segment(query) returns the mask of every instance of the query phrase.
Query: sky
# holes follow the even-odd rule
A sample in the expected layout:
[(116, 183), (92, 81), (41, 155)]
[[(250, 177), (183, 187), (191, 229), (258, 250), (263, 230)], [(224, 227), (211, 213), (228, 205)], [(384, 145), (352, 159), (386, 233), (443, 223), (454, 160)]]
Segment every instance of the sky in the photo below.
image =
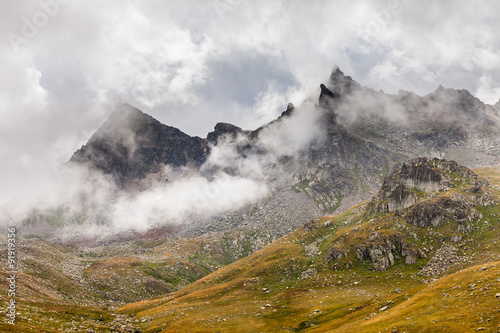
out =
[(403, 88), (425, 96), (440, 86), (468, 90), (486, 103), (494, 104), (500, 100), (500, 1), (382, 0), (378, 1), (230, 0), (179, 1), (145, 0), (44, 0), (0, 1), (0, 57), (2, 68), (0, 79), (0, 184), (0, 203), (30, 190), (42, 176), (56, 172), (58, 165), (68, 160), (74, 151), (82, 146), (118, 104), (130, 103), (164, 123), (176, 127), (189, 134), (204, 137), (219, 122), (229, 122), (246, 129), (254, 129), (278, 116), (289, 102), (299, 104), (306, 99), (318, 97), (320, 83), (326, 82), (334, 65), (363, 85), (392, 94)]

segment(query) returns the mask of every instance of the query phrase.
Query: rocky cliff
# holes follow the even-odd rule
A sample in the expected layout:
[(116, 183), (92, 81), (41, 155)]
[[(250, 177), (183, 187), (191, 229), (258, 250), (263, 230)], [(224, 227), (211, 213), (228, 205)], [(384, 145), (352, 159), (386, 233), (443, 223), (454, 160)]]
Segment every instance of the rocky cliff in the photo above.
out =
[[(359, 260), (370, 260), (375, 270), (387, 270), (401, 255), (407, 264), (415, 264), (419, 258), (426, 258), (429, 251), (418, 245), (420, 238), (403, 226), (413, 225), (421, 232), (428, 228), (432, 228), (431, 233), (443, 229), (450, 235), (441, 239), (455, 244), (466, 238), (476, 228), (475, 224), (484, 217), (481, 213), (482, 207), (488, 207), (497, 204), (491, 192), (491, 186), (485, 179), (478, 176), (469, 169), (459, 165), (455, 162), (439, 159), (418, 158), (404, 163), (401, 167), (395, 169), (385, 178), (382, 188), (366, 205), (365, 209), (368, 214), (380, 220), (380, 214), (392, 214), (390, 218), (383, 218), (393, 225), (390, 230), (373, 232), (363, 241), (363, 245), (356, 245), (356, 255)], [(411, 239), (402, 235), (411, 235)]]
[(105, 174), (110, 175), (117, 184), (122, 187), (143, 179), (148, 175), (160, 172), (163, 166), (168, 165), (173, 167), (190, 166), (197, 168), (206, 161), (206, 140), (198, 137), (192, 137), (175, 128), (162, 124), (152, 117), (129, 105), (122, 105), (113, 112), (106, 121), (82, 148), (76, 151), (69, 162), (88, 165), (92, 168), (101, 171)]

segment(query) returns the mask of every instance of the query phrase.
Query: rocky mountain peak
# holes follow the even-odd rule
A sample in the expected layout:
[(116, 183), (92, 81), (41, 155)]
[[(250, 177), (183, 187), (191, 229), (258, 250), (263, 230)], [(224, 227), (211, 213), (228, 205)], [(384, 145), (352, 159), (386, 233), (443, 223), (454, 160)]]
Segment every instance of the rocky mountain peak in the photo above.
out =
[(162, 124), (158, 120), (127, 104), (124, 104), (114, 110), (106, 121), (96, 132), (85, 145), (74, 153), (69, 162), (86, 166), (112, 176), (113, 180), (121, 187), (130, 185), (145, 178), (146, 176), (160, 172), (166, 164), (175, 167), (190, 165), (199, 166), (204, 162), (206, 157), (206, 140), (196, 137), (192, 137), (173, 127)]
[(151, 116), (128, 104), (122, 104), (113, 111), (105, 122), (99, 128), (94, 135), (89, 141), (89, 143), (104, 139), (116, 141), (126, 140), (132, 136), (137, 134), (146, 127), (162, 124)]
[(239, 134), (243, 134), (244, 132), (241, 128), (236, 126), (229, 123), (218, 122), (214, 128), (214, 131), (208, 133), (207, 138), (207, 142), (216, 145), (220, 137), (227, 136), (228, 136), (234, 139)]
[(324, 84), (320, 84), (319, 106), (328, 112), (325, 113), (325, 123), (332, 125), (336, 125), (337, 121), (335, 113), (335, 110), (340, 103), (344, 100), (344, 98), (352, 93), (356, 90), (361, 88), (361, 86), (349, 76), (347, 76), (336, 66), (335, 66), (326, 85)]
[(294, 112), (295, 108), (296, 107), (292, 104), (294, 103), (288, 103), (287, 108), (286, 110), (281, 113), (281, 117), (288, 116), (289, 116)]
[(427, 193), (434, 193), (449, 190), (453, 188), (461, 187), (465, 184), (470, 185), (465, 189), (471, 192), (478, 193), (482, 191), (480, 186), (486, 186), (488, 182), (479, 178), (476, 174), (466, 167), (460, 166), (455, 162), (436, 158), (431, 159), (422, 157), (410, 161), (395, 169), (385, 178), (381, 189), (377, 196), (371, 201), (378, 205), (378, 209), (383, 211), (390, 212), (401, 210), (411, 206), (420, 198)]
[(348, 94), (352, 93), (356, 89), (361, 88), (361, 85), (355, 81), (349, 76), (347, 76), (338, 68), (340, 67), (335, 66), (330, 75), (329, 81), (327, 86), (330, 91), (334, 94), (342, 96)]
[(465, 89), (457, 90), (449, 88), (445, 88), (441, 84), (437, 89), (430, 94), (424, 97), (431, 107), (443, 114), (478, 116), (481, 110), (484, 110), (485, 104)]

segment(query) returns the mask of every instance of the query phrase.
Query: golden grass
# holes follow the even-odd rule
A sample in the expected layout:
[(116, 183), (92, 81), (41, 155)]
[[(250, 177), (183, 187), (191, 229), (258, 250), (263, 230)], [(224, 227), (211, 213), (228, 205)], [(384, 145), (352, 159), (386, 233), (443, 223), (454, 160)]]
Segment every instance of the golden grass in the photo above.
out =
[[(323, 331), (340, 332), (376, 332), (388, 329), (400, 332), (468, 332), (475, 331), (479, 328), (483, 328), (488, 332), (496, 332), (500, 327), (500, 299), (495, 296), (500, 289), (500, 262), (496, 262), (466, 269), (435, 281), (427, 285), (417, 287), (409, 290), (404, 294), (392, 299), (394, 303), (389, 304), (390, 308), (383, 312), (378, 312), (383, 302), (379, 303), (352, 315), (342, 326), (334, 329), (335, 323), (323, 327)], [(377, 316), (370, 317), (370, 313), (377, 313)]]
[[(377, 332), (381, 331), (416, 332), (470, 332), (482, 327), (487, 331), (495, 331), (500, 328), (500, 299), (495, 297), (500, 288), (500, 261), (490, 264), (473, 267), (453, 274), (425, 285), (406, 284), (404, 293), (398, 294), (391, 293), (393, 286), (384, 285), (384, 276), (376, 282), (370, 282), (366, 279), (357, 285), (337, 285), (325, 287), (284, 289), (265, 294), (262, 290), (263, 283), (249, 279), (239, 279), (202, 290), (197, 290), (179, 297), (172, 295), (160, 305), (144, 309), (144, 303), (128, 305), (120, 310), (125, 313), (135, 313), (139, 318), (148, 320), (143, 328), (145, 332), (290, 332), (298, 331), (311, 332)], [(389, 305), (387, 310), (380, 312), (380, 308)]]
[(496, 185), (500, 185), (500, 166), (498, 167), (483, 167), (471, 169), (480, 176), (487, 178), (490, 182)]

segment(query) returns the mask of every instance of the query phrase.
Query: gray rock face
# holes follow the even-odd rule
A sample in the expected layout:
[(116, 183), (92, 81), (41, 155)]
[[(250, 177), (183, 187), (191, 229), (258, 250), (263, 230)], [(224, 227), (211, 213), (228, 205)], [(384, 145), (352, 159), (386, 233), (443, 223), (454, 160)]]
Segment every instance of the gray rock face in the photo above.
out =
[(414, 192), (407, 189), (405, 185), (399, 183), (387, 196), (387, 205), (386, 212), (392, 212), (397, 211), (412, 206), (416, 202), (417, 198)]
[(356, 256), (358, 260), (370, 260), (373, 268), (378, 271), (385, 271), (394, 265), (395, 261), (403, 257), (406, 264), (415, 264), (418, 258), (425, 258), (425, 253), (415, 245), (403, 239), (403, 236), (396, 233), (390, 236), (385, 236), (378, 232), (374, 232), (369, 236), (364, 245), (358, 246), (356, 248)]
[(394, 170), (386, 177), (382, 186), (381, 200), (387, 200), (387, 206), (384, 211), (390, 212), (406, 208), (414, 204), (416, 200), (416, 194), (413, 190), (425, 192), (437, 192), (447, 189), (451, 185), (445, 173), (439, 169), (442, 160), (435, 159), (431, 160), (424, 158), (418, 158), (402, 165), (401, 167)]
[(393, 250), (391, 245), (383, 246), (385, 245), (371, 245), (364, 247), (358, 247), (356, 250), (356, 255), (359, 260), (363, 260), (368, 259), (370, 260), (374, 269), (378, 271), (384, 271), (391, 267), (394, 263), (394, 256), (391, 250)]
[(344, 252), (341, 250), (337, 248), (332, 248), (328, 251), (327, 256), (327, 260), (332, 261), (340, 259), (346, 256)]
[[(486, 203), (490, 201), (487, 195), (481, 200), (482, 191), (481, 186), (486, 186), (487, 182), (481, 179), (469, 169), (458, 165), (456, 162), (439, 159), (418, 158), (405, 163), (400, 167), (395, 169), (385, 178), (381, 189), (377, 196), (372, 200), (376, 210), (384, 212), (393, 212), (405, 209), (414, 205), (418, 198), (419, 192), (429, 193), (445, 191), (460, 185), (462, 180), (467, 179), (472, 186), (466, 190), (471, 193), (480, 194), (470, 196), (474, 201)], [(424, 204), (415, 205), (407, 218), (407, 222), (421, 227), (436, 226), (444, 219), (444, 212), (458, 209), (454, 214), (459, 220), (463, 220), (472, 206), (464, 196), (456, 196), (452, 198), (442, 198), (435, 202), (428, 202)]]
[(73, 154), (69, 162), (87, 165), (106, 174), (111, 175), (116, 184), (122, 187), (144, 178), (150, 174), (160, 172), (165, 164), (173, 167), (188, 166), (199, 167), (206, 159), (206, 140), (198, 137), (192, 137), (175, 128), (164, 125), (152, 117), (129, 105), (123, 105), (111, 114), (109, 118), (90, 139), (87, 144)]
[(215, 145), (218, 143), (219, 139), (225, 136), (234, 139), (240, 134), (245, 134), (245, 132), (240, 128), (234, 125), (227, 123), (217, 123), (215, 127), (213, 132), (208, 133), (207, 138), (208, 143)]
[(473, 221), (473, 216), (471, 212), (473, 205), (466, 198), (459, 194), (455, 194), (453, 195), (444, 197), (440, 197), (435, 200), (427, 200), (416, 204), (410, 208), (405, 218), (406, 222), (422, 228), (430, 227), (431, 226), (436, 227), (451, 219), (453, 219), (462, 224)]

